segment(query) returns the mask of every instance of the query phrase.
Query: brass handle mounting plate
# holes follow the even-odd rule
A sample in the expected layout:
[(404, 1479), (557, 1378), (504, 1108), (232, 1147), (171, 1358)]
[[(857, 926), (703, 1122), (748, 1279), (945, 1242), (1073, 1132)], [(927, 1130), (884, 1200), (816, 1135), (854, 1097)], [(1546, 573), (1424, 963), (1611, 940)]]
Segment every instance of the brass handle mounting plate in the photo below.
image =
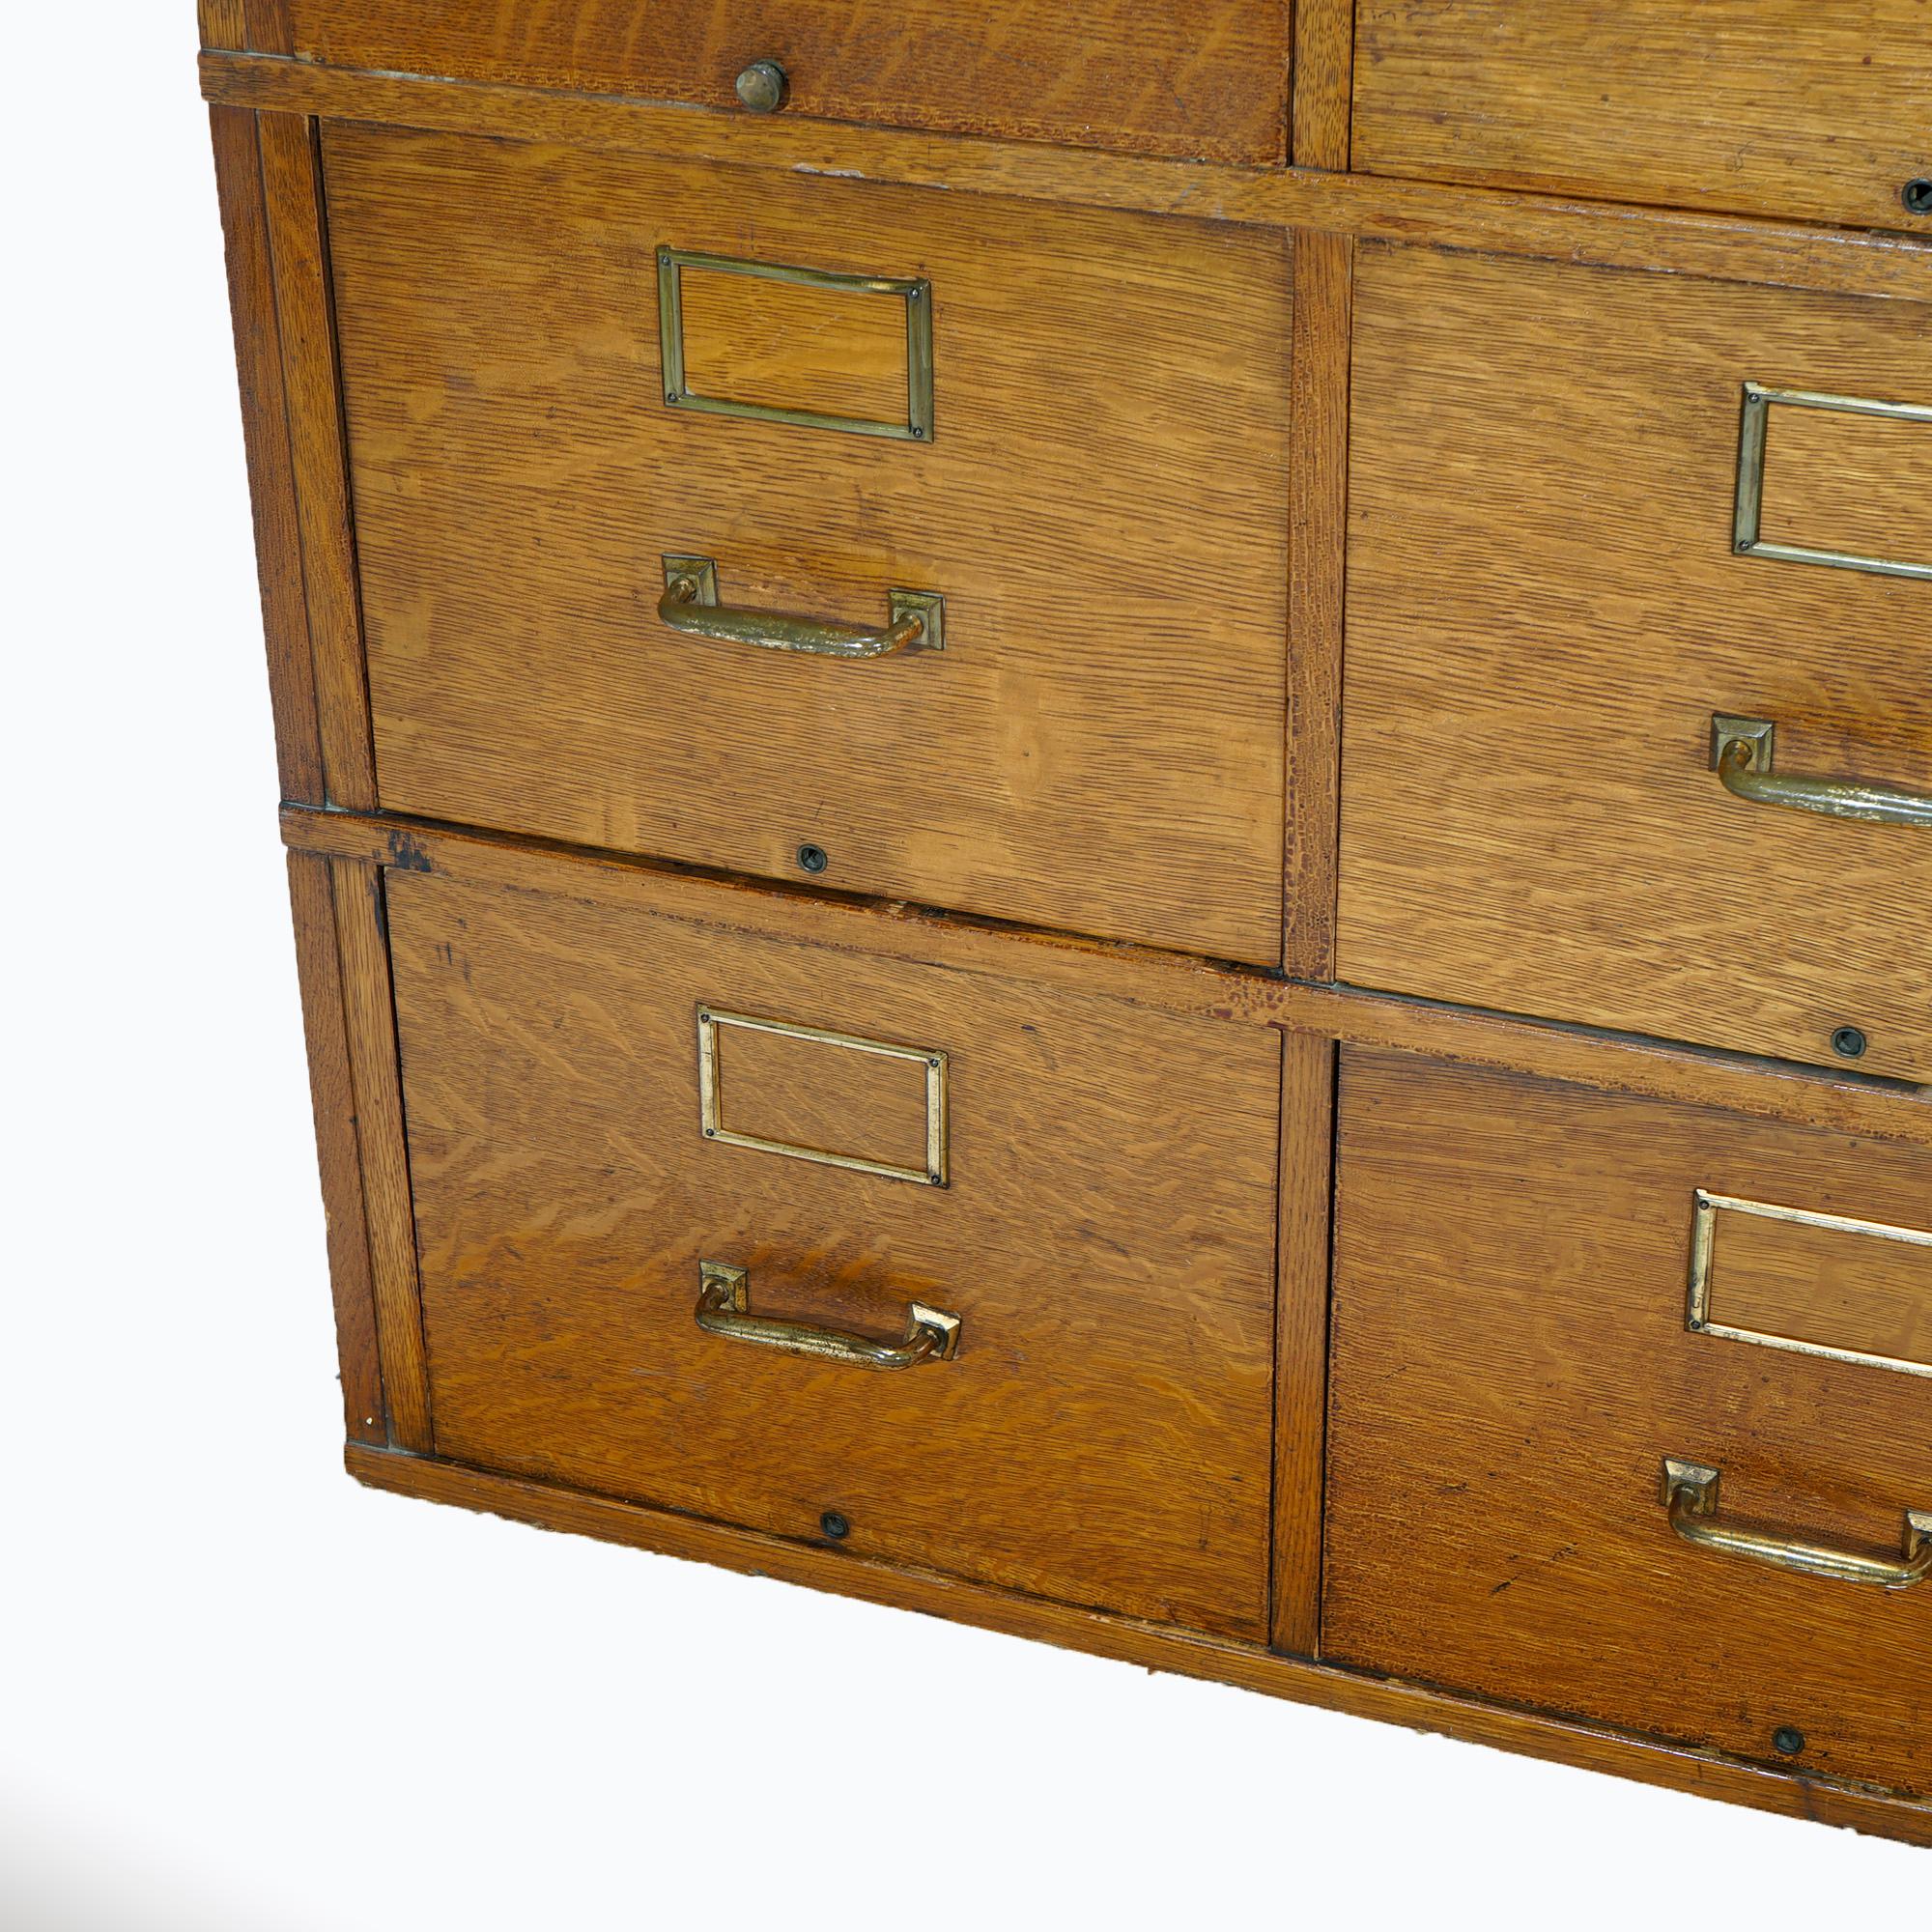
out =
[(712, 1334), (794, 1354), (893, 1372), (954, 1358), (960, 1346), (960, 1317), (918, 1302), (909, 1303), (903, 1338), (896, 1343), (879, 1341), (821, 1326), (756, 1316), (751, 1310), (748, 1269), (703, 1260), (699, 1263), (700, 1292), (695, 1315), (698, 1326)]
[(792, 653), (867, 662), (912, 651), (945, 650), (945, 598), (938, 592), (897, 589), (888, 591), (888, 623), (882, 628), (765, 611), (724, 606), (720, 601), (717, 565), (710, 557), (668, 554), (662, 558), (665, 586), (658, 608), (661, 620), (681, 634)]
[(1675, 1458), (1663, 1459), (1662, 1495), (1673, 1532), (1687, 1543), (1807, 1577), (1867, 1584), (1892, 1591), (1910, 1589), (1932, 1576), (1932, 1511), (1908, 1511), (1905, 1515), (1902, 1557), (1895, 1561), (1717, 1520), (1721, 1472), (1714, 1467)]
[(1748, 802), (1781, 806), (1827, 816), (1874, 823), (1932, 826), (1932, 796), (1853, 781), (1775, 774), (1776, 724), (1768, 721), (1716, 713), (1711, 720), (1710, 763), (1728, 792)]

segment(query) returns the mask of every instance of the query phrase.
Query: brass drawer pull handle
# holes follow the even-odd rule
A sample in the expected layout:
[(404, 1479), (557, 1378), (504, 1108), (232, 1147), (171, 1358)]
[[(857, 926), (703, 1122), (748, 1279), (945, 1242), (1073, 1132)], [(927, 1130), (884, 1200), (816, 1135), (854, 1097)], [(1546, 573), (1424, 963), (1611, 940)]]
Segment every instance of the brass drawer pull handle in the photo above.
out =
[(915, 649), (937, 651), (944, 649), (944, 597), (934, 592), (894, 590), (889, 593), (889, 623), (886, 629), (723, 606), (719, 600), (717, 566), (711, 558), (667, 554), (663, 559), (666, 587), (658, 608), (661, 620), (681, 634), (778, 650), (859, 661), (880, 659)]
[(1727, 791), (1749, 802), (1783, 806), (1834, 817), (1878, 823), (1932, 826), (1932, 796), (1847, 781), (1774, 775), (1775, 724), (1771, 722), (1719, 714), (1712, 718), (1711, 763)]
[(1868, 1584), (1893, 1591), (1909, 1589), (1932, 1576), (1932, 1512), (1906, 1512), (1902, 1559), (1893, 1561), (1716, 1521), (1721, 1472), (1712, 1467), (1674, 1459), (1663, 1460), (1662, 1496), (1673, 1531), (1686, 1542), (1809, 1577)]
[(877, 1369), (901, 1370), (955, 1357), (962, 1328), (959, 1317), (915, 1302), (909, 1305), (904, 1338), (897, 1343), (881, 1342), (833, 1329), (755, 1316), (750, 1310), (748, 1269), (700, 1261), (700, 1293), (696, 1309), (696, 1323), (707, 1332), (786, 1352)]

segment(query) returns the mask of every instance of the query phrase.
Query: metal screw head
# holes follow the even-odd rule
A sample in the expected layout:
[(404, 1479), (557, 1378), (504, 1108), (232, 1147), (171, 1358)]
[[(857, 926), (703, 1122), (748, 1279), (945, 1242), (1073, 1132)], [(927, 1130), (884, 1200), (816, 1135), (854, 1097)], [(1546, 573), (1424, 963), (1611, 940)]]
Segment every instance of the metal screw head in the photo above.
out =
[(1866, 1051), (1868, 1042), (1865, 1035), (1857, 1027), (1845, 1026), (1834, 1031), (1832, 1037), (1832, 1049), (1841, 1057), (1852, 1059), (1862, 1057)]
[(1805, 1748), (1806, 1741), (1804, 1733), (1795, 1726), (1785, 1725), (1776, 1728), (1773, 1738), (1774, 1747), (1781, 1755), (1794, 1756), (1801, 1754)]
[(799, 867), (810, 874), (822, 874), (829, 867), (829, 856), (823, 847), (811, 843), (799, 846), (796, 857)]
[(1907, 211), (1915, 215), (1932, 215), (1932, 178), (1917, 178), (1906, 183), (1901, 191), (1901, 199)]
[(820, 1517), (820, 1528), (823, 1535), (833, 1541), (842, 1540), (850, 1534), (850, 1523), (844, 1516), (835, 1511), (827, 1511)]
[(737, 95), (745, 107), (753, 113), (772, 114), (783, 105), (787, 88), (787, 73), (781, 64), (768, 58), (754, 61), (742, 71), (735, 83)]

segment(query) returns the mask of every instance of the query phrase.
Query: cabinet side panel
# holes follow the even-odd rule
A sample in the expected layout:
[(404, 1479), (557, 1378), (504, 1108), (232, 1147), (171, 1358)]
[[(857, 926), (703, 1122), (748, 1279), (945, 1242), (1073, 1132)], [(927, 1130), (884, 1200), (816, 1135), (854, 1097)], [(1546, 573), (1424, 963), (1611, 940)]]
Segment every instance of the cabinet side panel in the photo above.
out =
[(392, 1441), (399, 1447), (429, 1454), (432, 1441), (412, 1200), (406, 1148), (383, 872), (375, 867), (335, 860), (331, 864), (336, 931), (343, 975), (343, 1002), (367, 1224), (373, 1296)]
[(355, 1108), (344, 1009), (329, 860), (291, 851), (288, 866), (335, 1317), (347, 1433), (352, 1442), (387, 1447), (361, 1176), (356, 1142)]
[(287, 398), (289, 437), (295, 478), (327, 802), (348, 809), (373, 809), (377, 799), (327, 245), (313, 123), (302, 117), (266, 113), (258, 124)]
[(224, 235), (271, 698), (275, 723), (279, 786), (284, 800), (314, 805), (324, 802), (322, 763), (302, 574), (302, 558), (255, 114), (219, 105), (211, 109), (211, 127)]

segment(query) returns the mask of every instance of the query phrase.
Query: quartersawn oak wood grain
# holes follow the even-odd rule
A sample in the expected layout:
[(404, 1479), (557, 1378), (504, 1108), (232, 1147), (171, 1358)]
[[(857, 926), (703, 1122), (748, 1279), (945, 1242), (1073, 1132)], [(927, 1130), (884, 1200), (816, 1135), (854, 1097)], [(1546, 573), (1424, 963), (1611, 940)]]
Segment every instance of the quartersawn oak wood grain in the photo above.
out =
[[(1932, 1374), (1932, 1199), (1928, 1199), (1909, 1230), (1918, 1240), (1777, 1219), (1728, 1208), (1716, 1210), (1707, 1313), (1709, 1321), (1730, 1328), (1917, 1365)], [(1786, 1196), (1767, 1205), (1805, 1208), (1809, 1204)]]
[[(1775, 721), (1777, 769), (1932, 791), (1932, 584), (1731, 554), (1743, 383), (1902, 401), (1932, 401), (1924, 349), (1932, 309), (1548, 265), (1527, 266), (1364, 244), (1357, 255), (1338, 972), (1343, 980), (1457, 1002), (1820, 1062), (1844, 1025), (1867, 1036), (1861, 1070), (1932, 1080), (1932, 837), (1920, 828), (1858, 824), (1733, 799), (1709, 768), (1710, 719), (1718, 712)], [(1902, 554), (1923, 548), (1922, 506), (1932, 496), (1932, 430), (1891, 439), (1842, 437), (1843, 490), (1891, 506)], [(1767, 486), (1787, 515), (1779, 449), (1797, 411), (1776, 411)]]
[(353, 1443), (389, 1445), (391, 1434), (384, 1403), (366, 1211), (356, 1129), (355, 1095), (330, 862), (316, 855), (291, 851), (288, 871), (301, 997), (347, 1434)]
[(279, 794), (284, 801), (321, 805), (325, 787), (296, 484), (256, 115), (218, 105), (209, 111), (223, 225), (270, 694), (275, 727)]
[(1576, 0), (1538, 8), (1514, 0), (1358, 0), (1354, 165), (1376, 172), (1739, 210), (1865, 225), (1932, 227), (1905, 213), (1899, 193), (1906, 181), (1932, 171), (1932, 0)]
[(686, 385), (696, 396), (899, 425), (908, 422), (909, 391), (907, 304), (900, 297), (812, 288), (687, 265), (679, 273)]
[(336, 70), (313, 64), (210, 52), (200, 62), (205, 98), (224, 104), (772, 168), (796, 173), (881, 181), (1265, 226), (1289, 226), (1757, 283), (1932, 299), (1932, 238), (1591, 202), (1343, 173), (1172, 160), (798, 119), (691, 111), (673, 104)]
[[(1269, 1031), (1171, 1016), (1011, 978), (846, 956), (583, 898), (473, 888), (400, 869), (387, 878), (437, 1444), (454, 1459), (809, 1538), (829, 1510), (848, 1519), (852, 1550), (1225, 1634), (1266, 1635), (1279, 1048)], [(695, 1016), (699, 1005), (945, 1050), (951, 1057), (952, 1184), (943, 1188), (867, 1176), (706, 1141), (699, 1130)], [(896, 1340), (914, 1298), (961, 1316), (957, 1359), (895, 1375), (789, 1357), (701, 1332), (694, 1319), (701, 1259), (750, 1268), (753, 1310)]]
[(1355, 0), (1296, 0), (1293, 8), (1294, 56), (1293, 97), (1293, 148), (1294, 164), (1306, 168), (1346, 170), (1350, 164)]
[(434, 1447), (425, 1362), (414, 1223), (396, 1052), (396, 1023), (384, 928), (383, 873), (375, 867), (338, 859), (330, 868), (345, 1024), (378, 1337), (392, 1441), (399, 1447), (426, 1454)]
[(450, 827), (291, 807), (282, 811), (283, 838), (292, 848), (476, 882), (551, 892), (564, 879), (615, 902), (679, 913), (751, 932), (783, 932), (838, 951), (1005, 973), (1021, 971), (1045, 984), (1112, 995), (1157, 1009), (1281, 1027), (1369, 1045), (1422, 1051), (1469, 1064), (1513, 1066), (1610, 1091), (1722, 1105), (1745, 1116), (1820, 1125), (1917, 1146), (1932, 1146), (1932, 1101), (1921, 1089), (1819, 1067), (1535, 1021), (1341, 986), (1307, 985), (1190, 956), (1038, 931), (1016, 930), (900, 903), (867, 903), (755, 881), (712, 877), (629, 856), (553, 846)]
[[(822, 884), (1270, 964), (1280, 959), (1285, 748), (1291, 248), (1287, 235), (354, 128), (331, 128), (325, 148), (383, 802), (390, 809), (796, 879), (801, 844), (830, 852)], [(655, 250), (660, 245), (933, 283), (938, 427), (930, 446), (667, 410), (659, 379)], [(895, 585), (947, 596), (947, 649), (856, 664), (682, 639), (656, 617), (665, 553), (715, 556), (725, 602), (877, 623)]]
[(198, 20), (203, 47), (217, 49), (242, 49), (246, 43), (245, 19), (243, 0), (198, 0)]
[(292, 116), (264, 113), (258, 123), (291, 456), (296, 493), (323, 765), (328, 802), (349, 809), (368, 809), (377, 803), (335, 341), (331, 318), (325, 219), (314, 124)]
[(1294, 786), (1286, 827), (1284, 970), (1296, 979), (1332, 980), (1338, 860), (1339, 781), (1348, 499), (1350, 349), (1353, 242), (1346, 236), (1302, 232), (1295, 242), (1293, 344), (1289, 729), (1289, 768)]
[(1278, 1651), (1309, 1657), (1319, 1654), (1325, 1428), (1333, 1125), (1337, 1048), (1320, 1036), (1284, 1032), (1276, 1343), (1274, 1577), (1270, 1643)]
[(1932, 1639), (1932, 1591), (1892, 1592), (1798, 1576), (1683, 1544), (1659, 1500), (1663, 1457), (1719, 1467), (1722, 1514), (1783, 1532), (1897, 1556), (1907, 1508), (1932, 1508), (1932, 1381), (1689, 1333), (1685, 1295), (1695, 1188), (1910, 1226), (1932, 1203), (1932, 1155), (1693, 1109), (1594, 1094), (1512, 1074), (1346, 1051), (1341, 1084), (1324, 1617), (1326, 1654), (1366, 1668), (1672, 1737), (1776, 1763), (1778, 1727), (1804, 1734), (1804, 1768), (1923, 1794), (1932, 1788), (1920, 1688)]
[(1088, 0), (1076, 10), (1046, 0), (590, 0), (565, 8), (509, 0), (285, 0), (299, 56), (341, 66), (526, 83), (592, 94), (644, 96), (736, 109), (735, 77), (753, 59), (777, 59), (789, 74), (787, 113), (1251, 161), (1278, 161), (1284, 156), (1290, 39), (1288, 0)]

